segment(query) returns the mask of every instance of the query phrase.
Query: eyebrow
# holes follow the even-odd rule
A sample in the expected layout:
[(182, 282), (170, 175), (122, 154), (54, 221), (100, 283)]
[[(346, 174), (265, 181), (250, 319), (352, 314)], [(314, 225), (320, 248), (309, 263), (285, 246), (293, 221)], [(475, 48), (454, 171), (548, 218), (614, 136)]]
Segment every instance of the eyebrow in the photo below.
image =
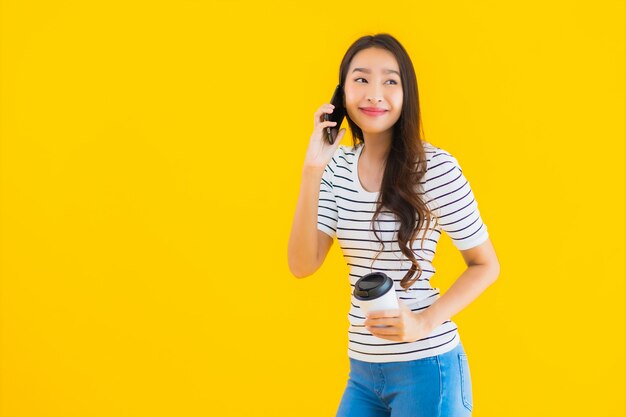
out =
[[(364, 68), (356, 68), (351, 72), (358, 72), (356, 71), (363, 72), (369, 74), (371, 73), (371, 70)], [(394, 73), (400, 76), (400, 73), (397, 71), (390, 69), (385, 69), (384, 72), (388, 74), (390, 73)]]

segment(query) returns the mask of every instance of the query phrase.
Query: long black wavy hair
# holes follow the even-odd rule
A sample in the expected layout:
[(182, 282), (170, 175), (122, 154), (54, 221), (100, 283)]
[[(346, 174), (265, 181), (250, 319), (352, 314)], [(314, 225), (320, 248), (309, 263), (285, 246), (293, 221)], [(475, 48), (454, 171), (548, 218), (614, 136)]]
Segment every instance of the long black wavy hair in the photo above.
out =
[[(375, 223), (384, 206), (400, 220), (400, 227), (397, 233), (397, 239), (401, 252), (411, 261), (412, 266), (403, 278), (400, 285), (406, 290), (420, 278), (422, 270), (411, 248), (425, 222), (427, 231), (433, 218), (437, 221), (429, 208), (420, 196), (424, 194), (421, 190), (420, 180), (424, 177), (426, 170), (426, 156), (422, 140), (423, 134), (416, 76), (412, 62), (404, 47), (391, 35), (383, 33), (359, 38), (349, 47), (342, 60), (339, 72), (339, 83), (344, 87), (351, 61), (358, 52), (367, 48), (381, 48), (391, 52), (398, 62), (403, 94), (403, 103), (400, 117), (393, 127), (392, 143), (385, 166), (381, 188), (377, 202), (376, 210), (372, 219), (371, 228), (382, 247), (371, 263), (376, 261), (384, 248), (384, 243), (375, 231)], [(352, 134), (354, 148), (365, 142), (362, 130), (346, 113), (346, 118)], [(422, 249), (426, 235), (425, 232), (421, 239)]]

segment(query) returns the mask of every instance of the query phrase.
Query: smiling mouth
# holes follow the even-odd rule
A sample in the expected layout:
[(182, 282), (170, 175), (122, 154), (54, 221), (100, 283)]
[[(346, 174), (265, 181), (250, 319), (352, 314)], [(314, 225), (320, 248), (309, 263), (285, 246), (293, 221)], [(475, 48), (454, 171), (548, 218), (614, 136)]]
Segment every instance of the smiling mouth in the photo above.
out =
[(379, 116), (384, 114), (387, 113), (387, 110), (379, 109), (381, 110), (376, 110), (364, 108), (359, 108), (362, 112), (370, 116)]

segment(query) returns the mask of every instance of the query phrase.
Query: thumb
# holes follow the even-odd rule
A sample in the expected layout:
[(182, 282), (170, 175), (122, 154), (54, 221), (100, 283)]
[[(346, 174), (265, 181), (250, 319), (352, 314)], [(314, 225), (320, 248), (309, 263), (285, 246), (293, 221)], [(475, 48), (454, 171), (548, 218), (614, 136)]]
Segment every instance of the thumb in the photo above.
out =
[(345, 134), (346, 130), (345, 128), (342, 128), (338, 133), (335, 140), (334, 144), (336, 148), (338, 148), (342, 139)]

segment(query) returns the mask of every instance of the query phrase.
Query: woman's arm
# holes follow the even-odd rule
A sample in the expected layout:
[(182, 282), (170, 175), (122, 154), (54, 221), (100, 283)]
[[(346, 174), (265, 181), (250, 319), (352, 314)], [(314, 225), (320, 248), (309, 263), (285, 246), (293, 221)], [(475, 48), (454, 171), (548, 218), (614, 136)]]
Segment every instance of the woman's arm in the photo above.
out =
[(324, 168), (311, 167), (305, 166), (302, 171), (302, 178), (299, 196), (297, 204), (289, 241), (288, 246), (288, 259), (289, 267), (293, 275), (299, 278), (307, 276), (315, 272), (319, 268), (318, 261), (318, 241), (317, 216), (320, 188), (320, 182), (323, 176)]
[(495, 282), (500, 272), (500, 266), (492, 242), (488, 239), (484, 243), (470, 249), (461, 251), (468, 268), (462, 273), (448, 290), (430, 306), (418, 313), (426, 322), (430, 331), (433, 330), (445, 321), (450, 319), (473, 301), (492, 284)]

